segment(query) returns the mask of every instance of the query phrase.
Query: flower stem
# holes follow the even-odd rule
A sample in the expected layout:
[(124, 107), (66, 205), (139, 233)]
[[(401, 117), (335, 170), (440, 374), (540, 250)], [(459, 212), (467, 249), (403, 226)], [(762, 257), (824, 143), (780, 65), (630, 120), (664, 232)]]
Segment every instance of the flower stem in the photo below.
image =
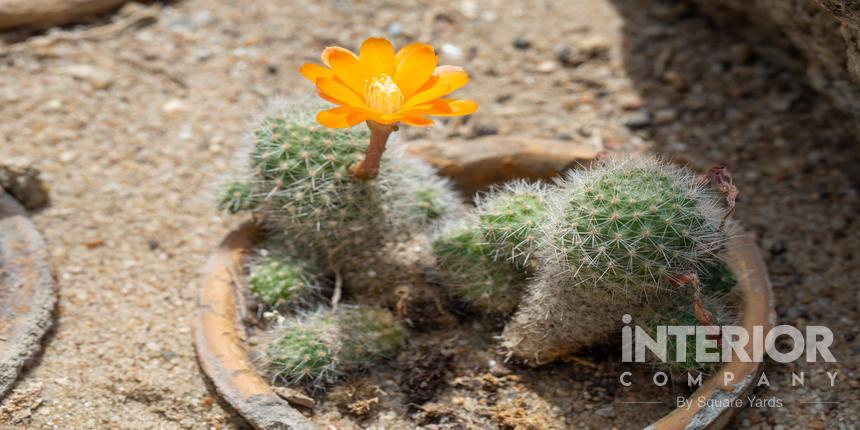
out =
[(378, 175), (381, 158), (386, 146), (386, 144), (391, 133), (397, 130), (397, 126), (381, 124), (368, 120), (367, 124), (371, 132), (370, 141), (364, 158), (362, 161), (351, 166), (351, 170), (356, 178), (364, 181), (372, 179)]

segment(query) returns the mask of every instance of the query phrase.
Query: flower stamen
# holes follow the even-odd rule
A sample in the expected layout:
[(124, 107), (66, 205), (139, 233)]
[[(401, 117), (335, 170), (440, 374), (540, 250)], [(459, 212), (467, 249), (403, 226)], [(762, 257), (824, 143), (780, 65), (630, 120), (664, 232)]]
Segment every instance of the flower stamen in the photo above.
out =
[(403, 104), (404, 100), (404, 96), (400, 89), (390, 76), (384, 74), (374, 77), (367, 81), (365, 85), (365, 99), (367, 104), (371, 109), (384, 114), (393, 114), (398, 112)]

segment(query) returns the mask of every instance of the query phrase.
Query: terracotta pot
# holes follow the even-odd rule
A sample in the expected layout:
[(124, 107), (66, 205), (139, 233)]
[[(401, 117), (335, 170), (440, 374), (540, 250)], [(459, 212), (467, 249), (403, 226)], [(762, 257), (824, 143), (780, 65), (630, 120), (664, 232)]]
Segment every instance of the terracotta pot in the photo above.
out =
[(0, 340), (0, 399), (12, 388), (21, 371), (41, 350), (43, 338), (53, 324), (52, 317), (56, 302), (54, 283), (44, 244), (39, 233), (30, 221), (24, 208), (0, 188)]
[[(318, 429), (310, 421), (277, 395), (252, 364), (246, 346), (246, 336), (237, 305), (236, 277), (241, 273), (245, 257), (258, 240), (260, 231), (254, 222), (244, 223), (226, 237), (210, 258), (204, 273), (193, 325), (194, 339), (200, 365), (220, 395), (256, 429)], [(410, 151), (434, 164), (463, 190), (475, 191), (495, 182), (521, 177), (550, 177), (571, 165), (593, 159), (596, 152), (580, 145), (555, 141), (551, 142), (506, 138), (501, 140), (490, 139), (472, 143), (469, 151), (455, 148), (456, 144), (436, 144), (423, 142), (411, 145)], [(744, 305), (741, 324), (751, 330), (752, 325), (765, 325), (765, 334), (774, 322), (770, 283), (758, 249), (749, 235), (739, 234), (733, 237), (728, 245), (728, 262), (737, 275)], [(761, 363), (743, 363), (734, 361), (724, 365), (692, 395), (692, 399), (742, 399), (754, 386), (761, 369)], [(699, 408), (697, 400), (689, 409), (679, 408), (653, 424), (643, 423), (649, 429), (721, 429), (740, 410), (732, 407)], [(722, 384), (724, 372), (732, 372), (737, 383)]]

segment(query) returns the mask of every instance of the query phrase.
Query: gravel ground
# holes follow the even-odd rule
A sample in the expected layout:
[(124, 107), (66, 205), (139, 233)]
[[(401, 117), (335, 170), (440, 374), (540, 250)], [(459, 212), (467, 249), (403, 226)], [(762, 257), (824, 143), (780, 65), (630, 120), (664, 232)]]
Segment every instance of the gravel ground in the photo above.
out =
[[(51, 206), (33, 215), (49, 244), (60, 287), (58, 324), (42, 358), (0, 407), (0, 428), (121, 429), (235, 428), (236, 423), (206, 389), (195, 361), (189, 327), (199, 270), (208, 252), (236, 221), (215, 212), (210, 195), (221, 174), (231, 167), (248, 121), (271, 96), (308, 94), (312, 89), (295, 70), (331, 43), (351, 47), (368, 35), (386, 34), (400, 44), (415, 39), (434, 43), (445, 62), (463, 65), (474, 77), (460, 95), (477, 100), (482, 108), (470, 118), (455, 119), (430, 130), (407, 130), (407, 137), (471, 137), (499, 133), (584, 140), (617, 151), (654, 150), (703, 170), (715, 162), (729, 165), (742, 194), (738, 216), (759, 238), (770, 266), (781, 324), (826, 324), (836, 333), (836, 364), (769, 365), (770, 386), (758, 395), (783, 399), (782, 409), (746, 409), (732, 425), (741, 428), (857, 428), (860, 291), (851, 283), (859, 277), (858, 250), (858, 141), (848, 127), (852, 120), (833, 111), (795, 75), (765, 63), (737, 38), (715, 31), (709, 23), (677, 3), (624, 0), (509, 1), (323, 1), (218, 2), (213, 0), (189, 0), (175, 3), (131, 4), (118, 13), (77, 27), (54, 30), (45, 35), (4, 34), (0, 48), (0, 161), (12, 156), (41, 168), (51, 189)], [(583, 396), (563, 390), (548, 399), (568, 398), (542, 407), (558, 422), (574, 428), (635, 428), (672, 405), (646, 406), (621, 405), (616, 399), (659, 392), (644, 382), (614, 395)], [(582, 378), (571, 389), (587, 393), (596, 381), (615, 380), (611, 363), (609, 372), (576, 366)], [(790, 371), (807, 371), (806, 387), (790, 387)], [(835, 388), (829, 387), (826, 370), (839, 372)], [(506, 390), (516, 390), (507, 382), (496, 382)], [(473, 385), (467, 378), (454, 388)], [(498, 425), (523, 424), (502, 419)]]

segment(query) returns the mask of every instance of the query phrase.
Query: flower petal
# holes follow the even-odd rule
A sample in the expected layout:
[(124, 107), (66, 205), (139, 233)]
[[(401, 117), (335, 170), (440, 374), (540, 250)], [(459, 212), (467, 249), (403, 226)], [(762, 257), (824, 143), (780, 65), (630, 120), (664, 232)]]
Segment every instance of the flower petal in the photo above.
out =
[(426, 103), (444, 96), (453, 91), (451, 85), (439, 82), (429, 89), (414, 95), (405, 101), (401, 109), (403, 111), (409, 110), (409, 109)]
[(408, 57), (416, 50), (425, 46), (430, 46), (423, 43), (416, 42), (408, 45), (400, 49), (396, 54), (395, 59), (395, 63), (396, 69), (399, 69)]
[(447, 65), (443, 65), (436, 68), (432, 77), (420, 88), (416, 90), (416, 94), (427, 90), (440, 83), (443, 84), (447, 84), (451, 86), (450, 93), (466, 85), (470, 79), (468, 74), (461, 67)]
[(369, 112), (368, 119), (372, 121), (376, 122), (380, 124), (394, 124), (401, 120), (402, 115), (396, 114), (383, 114), (376, 112)]
[(386, 75), (393, 76), (395, 69), (395, 53), (394, 48), (390, 42), (383, 38), (369, 38), (364, 41), (360, 48), (359, 60), (365, 67), (370, 72), (371, 76)]
[(338, 47), (329, 47), (324, 50), (323, 55), (323, 59), (332, 69), (338, 78), (355, 93), (363, 98), (366, 81), (370, 79), (370, 74), (367, 69), (351, 51)]
[(410, 50), (408, 54), (398, 65), (394, 75), (393, 79), (406, 99), (413, 95), (417, 89), (421, 87), (432, 75), (438, 62), (439, 61), (431, 45), (422, 45)]
[(422, 114), (436, 116), (459, 116), (472, 114), (477, 110), (478, 106), (476, 102), (469, 100), (437, 99), (427, 104), (422, 105), (401, 113), (405, 115)]
[(302, 75), (312, 82), (321, 77), (332, 78), (336, 75), (332, 70), (314, 63), (305, 63), (299, 70)]
[(428, 127), (433, 125), (434, 123), (433, 121), (421, 115), (403, 115), (400, 121), (412, 126), (423, 127)]
[(317, 89), (327, 97), (327, 100), (340, 104), (361, 108), (367, 108), (363, 98), (354, 93), (352, 90), (338, 80), (330, 78), (320, 78), (316, 80)]
[(370, 118), (369, 112), (362, 110), (354, 110), (350, 112), (347, 118), (347, 121), (350, 127), (354, 126), (360, 123), (365, 121)]
[(319, 123), (327, 127), (334, 128), (345, 128), (351, 126), (348, 121), (348, 117), (354, 110), (348, 107), (341, 106), (322, 111), (318, 113), (316, 118)]

